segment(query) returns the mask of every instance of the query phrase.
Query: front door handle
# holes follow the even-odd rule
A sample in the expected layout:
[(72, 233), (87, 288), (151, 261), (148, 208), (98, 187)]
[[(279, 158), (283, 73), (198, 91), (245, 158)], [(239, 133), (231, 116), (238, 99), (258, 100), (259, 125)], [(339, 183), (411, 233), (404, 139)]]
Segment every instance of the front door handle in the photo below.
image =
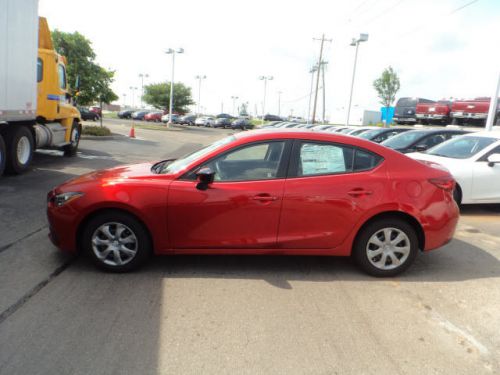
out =
[(356, 188), (348, 192), (348, 196), (349, 195), (353, 197), (360, 197), (364, 195), (369, 196), (367, 195), (372, 195), (373, 193), (372, 191), (363, 189), (364, 188)]
[(276, 201), (278, 198), (279, 197), (271, 196), (268, 194), (260, 194), (255, 196), (251, 199), (262, 202), (267, 202)]

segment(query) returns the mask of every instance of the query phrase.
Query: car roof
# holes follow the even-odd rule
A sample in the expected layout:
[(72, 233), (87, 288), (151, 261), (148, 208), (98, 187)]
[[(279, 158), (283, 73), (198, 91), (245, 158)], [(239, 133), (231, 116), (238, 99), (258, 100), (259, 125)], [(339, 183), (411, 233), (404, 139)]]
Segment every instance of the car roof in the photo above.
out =
[(490, 131), (481, 131), (468, 133), (463, 136), (473, 136), (484, 137), (495, 138), (500, 139), (500, 130), (494, 130)]

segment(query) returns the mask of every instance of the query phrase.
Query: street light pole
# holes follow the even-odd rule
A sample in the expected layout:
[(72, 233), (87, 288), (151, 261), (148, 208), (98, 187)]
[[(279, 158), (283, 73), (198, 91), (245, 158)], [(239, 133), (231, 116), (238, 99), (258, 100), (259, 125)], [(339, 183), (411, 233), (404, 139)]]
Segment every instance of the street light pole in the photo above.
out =
[(198, 100), (197, 113), (198, 117), (200, 115), (201, 97), (201, 83), (203, 79), (206, 79), (206, 75), (198, 75), (194, 78), (198, 80)]
[(500, 87), (500, 73), (499, 75), (495, 91), (491, 98), (490, 103), (488, 115), (486, 123), (486, 131), (491, 131), (493, 127), (493, 123), (497, 112), (498, 103), (498, 99)]
[(355, 81), (355, 75), (357, 62), (358, 50), (360, 42), (363, 42), (368, 40), (368, 34), (360, 34), (359, 40), (354, 38), (353, 39), (350, 45), (356, 47), (354, 63), (353, 70), (351, 86), (349, 102), (347, 111), (346, 126), (349, 126), (350, 113), (352, 100), (354, 83)]
[(235, 111), (236, 105), (236, 100), (240, 98), (237, 96), (231, 96), (231, 98), (233, 101), (233, 106), (232, 110), (233, 116), (236, 112), (236, 109)]
[(123, 98), (123, 105), (125, 109), (126, 106), (126, 98), (127, 94), (125, 93), (122, 94)]
[(141, 79), (141, 109), (143, 108), (143, 104), (144, 88), (144, 78), (148, 78), (150, 76), (147, 74), (140, 73), (139, 76)]
[(272, 76), (260, 76), (259, 79), (264, 81), (264, 93), (263, 97), (262, 114), (262, 124), (264, 124), (265, 110), (266, 95), (267, 87), (267, 82), (268, 80), (272, 80), (275, 78)]
[(172, 114), (173, 104), (174, 88), (174, 84), (175, 62), (175, 54), (180, 54), (184, 53), (184, 49), (180, 48), (176, 50), (170, 48), (164, 53), (168, 54), (172, 54), (172, 69), (171, 78), (170, 93), (169, 114), (169, 118), (167, 123), (167, 127), (171, 125), (172, 123)]
[(134, 92), (139, 88), (135, 87), (129, 86), (131, 87), (129, 87), (132, 93), (132, 108), (136, 109), (135, 108), (135, 97)]

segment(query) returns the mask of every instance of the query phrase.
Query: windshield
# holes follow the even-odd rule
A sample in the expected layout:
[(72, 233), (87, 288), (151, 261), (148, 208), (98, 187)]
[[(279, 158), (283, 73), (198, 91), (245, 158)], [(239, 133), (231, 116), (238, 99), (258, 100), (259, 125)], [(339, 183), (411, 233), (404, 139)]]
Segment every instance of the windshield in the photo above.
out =
[(481, 137), (468, 136), (464, 137), (455, 138), (440, 144), (427, 151), (427, 154), (459, 159), (466, 159), (471, 157), (498, 140), (497, 138)]
[(397, 103), (398, 108), (399, 107), (403, 106), (412, 107), (416, 106), (417, 102), (418, 101), (414, 98), (400, 98)]
[(360, 138), (369, 139), (370, 139), (376, 136), (385, 130), (383, 129), (371, 129), (373, 130), (368, 130), (360, 134), (359, 135)]
[(390, 148), (397, 149), (407, 148), (422, 136), (428, 132), (424, 131), (408, 131), (390, 138), (381, 144)]
[(201, 158), (220, 147), (221, 147), (232, 142), (236, 139), (234, 136), (229, 136), (213, 143), (210, 145), (197, 151), (193, 152), (170, 163), (165, 163), (161, 169), (156, 173), (163, 174), (173, 174), (178, 172), (182, 170), (187, 167), (190, 163), (199, 158)]

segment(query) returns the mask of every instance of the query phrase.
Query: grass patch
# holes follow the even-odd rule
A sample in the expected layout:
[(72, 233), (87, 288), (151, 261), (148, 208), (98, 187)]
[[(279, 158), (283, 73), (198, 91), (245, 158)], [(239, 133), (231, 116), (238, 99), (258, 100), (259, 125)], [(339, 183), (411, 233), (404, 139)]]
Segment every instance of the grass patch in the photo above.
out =
[[(103, 112), (103, 118), (107, 118), (116, 119), (118, 118), (118, 116), (117, 112)], [(175, 85), (174, 86), (175, 88)]]
[(112, 134), (111, 133), (110, 129), (104, 126), (103, 127), (99, 126), (83, 126), (82, 133), (82, 135), (101, 136), (109, 136)]

